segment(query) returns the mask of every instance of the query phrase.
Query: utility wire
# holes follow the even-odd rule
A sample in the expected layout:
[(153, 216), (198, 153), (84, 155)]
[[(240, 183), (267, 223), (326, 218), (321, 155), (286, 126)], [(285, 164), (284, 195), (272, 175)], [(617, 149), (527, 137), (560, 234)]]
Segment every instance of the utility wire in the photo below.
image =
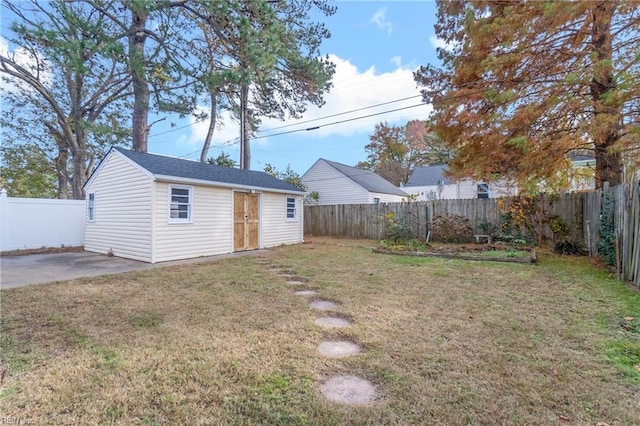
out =
[[(393, 100), (381, 103), (333, 114), (303, 121), (289, 124), (257, 132), (258, 134), (298, 125), (335, 117), (377, 107), (399, 102), (423, 96), (421, 95), (414, 95), (407, 97)], [(158, 133), (149, 136), (149, 138), (159, 136), (187, 128), (209, 119), (208, 117), (206, 118), (197, 119), (192, 123), (174, 128)]]
[[(420, 103), (409, 106), (380, 112), (352, 118), (325, 124), (309, 128), (297, 129), (250, 138), (251, 140), (262, 139), (270, 137), (315, 130), (326, 127), (367, 118), (408, 109), (428, 105), (424, 103)], [(239, 143), (239, 138), (234, 138), (212, 148), (222, 148), (234, 145)], [(178, 158), (185, 158), (202, 151), (200, 150), (195, 150)]]
[(274, 136), (278, 136), (288, 134), (299, 132), (306, 131), (316, 130), (321, 128), (358, 120), (371, 117), (385, 114), (417, 107), (420, 106), (424, 106), (428, 105), (424, 103), (420, 103), (409, 106), (395, 109), (352, 118), (338, 121), (317, 126), (308, 128), (300, 129), (296, 129), (288, 131), (277, 133), (260, 136), (251, 138), (252, 140), (261, 139)]
[(285, 128), (308, 123), (347, 114), (385, 105), (415, 98), (423, 96), (421, 95), (415, 95), (407, 97), (390, 101), (377, 104), (369, 106), (351, 110), (338, 113), (322, 117), (307, 120), (294, 123), (273, 128), (264, 130), (257, 133), (260, 133), (277, 130)]

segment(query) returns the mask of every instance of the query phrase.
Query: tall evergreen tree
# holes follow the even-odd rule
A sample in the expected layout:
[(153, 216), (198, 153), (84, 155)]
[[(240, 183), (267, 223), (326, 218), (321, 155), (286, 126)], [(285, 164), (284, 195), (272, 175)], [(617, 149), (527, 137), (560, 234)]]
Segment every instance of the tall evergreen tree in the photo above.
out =
[[(100, 154), (104, 145), (127, 141), (126, 119), (121, 112), (126, 109), (129, 81), (120, 61), (123, 47), (112, 38), (113, 25), (85, 3), (56, 0), (43, 4), (36, 1), (16, 3), (4, 0), (2, 6), (11, 13), (14, 20), (6, 37), (12, 45), (12, 52), (0, 52), (0, 72), (4, 81), (3, 88), (4, 101), (10, 107), (2, 119), (3, 134), (10, 135), (13, 148), (20, 150), (17, 146), (21, 142), (31, 146), (35, 140), (38, 144), (40, 153), (48, 152), (55, 167), (58, 180), (57, 197), (66, 198), (69, 184), (72, 199), (84, 199), (83, 185), (91, 168), (94, 156)], [(22, 152), (33, 153), (37, 151), (26, 147)], [(12, 155), (7, 150), (2, 155)]]

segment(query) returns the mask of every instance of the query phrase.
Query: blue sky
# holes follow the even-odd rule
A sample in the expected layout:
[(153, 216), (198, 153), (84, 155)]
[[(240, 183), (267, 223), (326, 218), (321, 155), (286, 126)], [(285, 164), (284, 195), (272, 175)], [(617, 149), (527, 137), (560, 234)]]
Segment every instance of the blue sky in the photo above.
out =
[[(410, 99), (353, 113), (293, 126), (296, 121), (264, 120), (258, 136), (326, 124), (410, 106), (405, 110), (323, 127), (317, 130), (256, 139), (251, 142), (251, 169), (262, 170), (268, 162), (281, 171), (289, 165), (301, 175), (320, 157), (352, 166), (366, 159), (365, 147), (376, 124), (382, 121), (401, 125), (412, 119), (425, 119), (431, 109), (427, 104), (411, 107), (422, 103), (411, 73), (420, 65), (437, 62), (436, 43), (433, 26), (436, 21), (436, 4), (432, 1), (337, 1), (337, 14), (324, 19), (333, 36), (323, 43), (322, 52), (329, 55), (336, 66), (333, 89), (325, 97), (326, 103), (322, 108), (310, 107), (300, 122), (415, 96)], [(195, 123), (189, 119), (176, 123), (178, 128), (172, 129), (164, 122), (152, 129), (148, 146), (149, 152), (191, 159), (198, 159), (208, 123)], [(239, 134), (238, 124), (223, 116), (224, 125), (217, 130), (209, 156), (215, 157), (223, 150), (238, 162), (239, 150), (237, 143), (229, 146)], [(282, 126), (291, 126), (278, 130), (268, 131)]]
[[(299, 120), (264, 120), (257, 136), (251, 143), (251, 169), (263, 170), (267, 162), (283, 171), (288, 165), (301, 176), (319, 157), (353, 166), (366, 159), (365, 148), (377, 122), (386, 121), (391, 124), (403, 125), (410, 120), (427, 118), (431, 106), (422, 103), (418, 87), (413, 80), (413, 72), (421, 65), (437, 62), (436, 45), (433, 26), (436, 21), (436, 5), (434, 1), (336, 1), (337, 13), (330, 17), (322, 17), (333, 36), (322, 44), (321, 51), (337, 65), (332, 90), (324, 96), (326, 103), (320, 108), (311, 105)], [(193, 118), (179, 119), (171, 116), (151, 128), (148, 146), (148, 152), (195, 160), (199, 158), (209, 121), (197, 123)], [(216, 130), (209, 156), (216, 157), (223, 151), (239, 162), (239, 124), (223, 113), (220, 126)], [(271, 134), (319, 126), (317, 130), (264, 137)], [(359, 117), (385, 112), (394, 109), (403, 110), (361, 119)], [(0, 37), (0, 50), (7, 50), (6, 41)], [(3, 32), (8, 21), (6, 15), (2, 20)], [(150, 123), (164, 117), (150, 117)], [(353, 120), (344, 123), (332, 124), (344, 120)], [(360, 110), (349, 114), (341, 114), (353, 110)], [(375, 108), (368, 107), (388, 103)]]

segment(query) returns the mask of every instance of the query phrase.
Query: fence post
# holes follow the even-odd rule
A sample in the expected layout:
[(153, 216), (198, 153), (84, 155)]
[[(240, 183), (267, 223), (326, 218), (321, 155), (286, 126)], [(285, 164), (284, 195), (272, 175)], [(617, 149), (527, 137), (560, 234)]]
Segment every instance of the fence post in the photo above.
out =
[(1, 188), (0, 191), (0, 252), (5, 251), (7, 244), (7, 234), (6, 230), (8, 225), (6, 222), (6, 214), (7, 192), (5, 188)]

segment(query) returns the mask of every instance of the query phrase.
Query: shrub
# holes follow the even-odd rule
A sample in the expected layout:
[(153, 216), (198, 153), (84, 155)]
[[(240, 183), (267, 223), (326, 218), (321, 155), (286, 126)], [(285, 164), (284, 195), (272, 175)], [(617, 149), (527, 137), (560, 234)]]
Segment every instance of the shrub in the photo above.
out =
[(598, 254), (609, 266), (616, 267), (616, 244), (614, 220), (614, 198), (611, 193), (607, 193), (604, 198), (603, 208), (598, 226), (598, 229), (601, 240), (598, 246)]
[(473, 229), (468, 218), (458, 215), (451, 215), (446, 217), (438, 216), (434, 218), (430, 227), (431, 233), (431, 240), (439, 242), (450, 243), (467, 243), (473, 241)]
[(392, 213), (387, 213), (383, 218), (386, 223), (385, 239), (387, 239), (395, 243), (404, 242), (416, 238), (416, 227), (414, 222), (408, 213), (397, 215), (397, 216)]
[(563, 239), (555, 243), (554, 248), (554, 252), (559, 254), (570, 255), (583, 255), (584, 253), (583, 247), (581, 243), (571, 240), (567, 239)]

